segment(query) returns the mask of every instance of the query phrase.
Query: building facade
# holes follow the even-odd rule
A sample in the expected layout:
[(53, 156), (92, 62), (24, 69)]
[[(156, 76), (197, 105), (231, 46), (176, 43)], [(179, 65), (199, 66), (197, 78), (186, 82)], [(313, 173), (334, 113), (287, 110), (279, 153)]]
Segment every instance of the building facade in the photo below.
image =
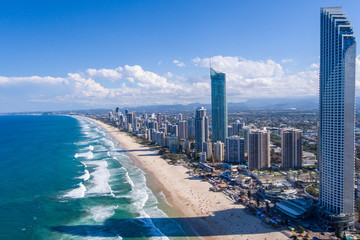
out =
[(178, 124), (179, 138), (183, 139), (187, 139), (188, 137), (188, 122), (186, 121), (182, 121), (181, 119)]
[(215, 161), (219, 162), (223, 162), (224, 160), (224, 143), (220, 141), (216, 141), (218, 142), (214, 143), (214, 155)]
[(288, 128), (286, 128), (281, 130), (281, 163), (281, 167), (284, 169), (298, 169), (302, 167), (302, 160), (303, 156), (302, 145), (302, 131), (298, 129)]
[(321, 8), (321, 26), (320, 67), (319, 102), (320, 110), (318, 151), (319, 157), (319, 171), (320, 175), (319, 182), (319, 202), (321, 209), (319, 212), (323, 225), (330, 230), (337, 228), (343, 229), (352, 228), (354, 221), (354, 170), (355, 166), (354, 143), (355, 80), (356, 42), (352, 27), (348, 18), (340, 7), (332, 7), (330, 8)]
[(245, 155), (244, 138), (241, 138), (237, 136), (234, 136), (226, 138), (226, 162), (237, 164), (244, 164), (245, 162)]
[(198, 152), (202, 152), (202, 143), (208, 141), (209, 137), (209, 129), (208, 118), (206, 115), (206, 109), (202, 107), (196, 110), (195, 121), (195, 150)]
[(191, 117), (193, 118), (189, 118), (188, 121), (188, 137), (190, 138), (194, 138), (195, 136), (195, 118)]
[(228, 137), (228, 127), (226, 93), (226, 77), (224, 73), (218, 73), (211, 68), (210, 70), (211, 80), (211, 92), (212, 122), (212, 143), (219, 141), (225, 142), (226, 137)]
[(269, 131), (265, 130), (257, 130), (253, 129), (249, 131), (248, 136), (248, 164), (249, 170), (262, 169), (271, 167), (270, 166), (270, 135)]

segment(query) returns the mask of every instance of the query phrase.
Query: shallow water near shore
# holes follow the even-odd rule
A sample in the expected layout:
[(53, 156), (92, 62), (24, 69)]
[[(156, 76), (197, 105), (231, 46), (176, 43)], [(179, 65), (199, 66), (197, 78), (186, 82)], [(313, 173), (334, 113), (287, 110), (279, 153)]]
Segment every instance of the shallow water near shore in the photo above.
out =
[[(169, 213), (173, 215), (164, 197), (159, 193), (153, 193), (147, 185), (146, 177), (143, 171), (134, 165), (130, 159), (102, 128), (87, 119), (62, 116), (0, 116), (0, 125), (0, 187), (0, 239), (149, 239), (145, 236), (155, 236), (150, 239), (178, 239), (173, 237), (167, 237), (165, 233), (170, 232), (174, 235), (184, 236), (183, 230), (177, 222), (168, 218)], [(151, 219), (165, 219), (166, 224), (159, 223)]]

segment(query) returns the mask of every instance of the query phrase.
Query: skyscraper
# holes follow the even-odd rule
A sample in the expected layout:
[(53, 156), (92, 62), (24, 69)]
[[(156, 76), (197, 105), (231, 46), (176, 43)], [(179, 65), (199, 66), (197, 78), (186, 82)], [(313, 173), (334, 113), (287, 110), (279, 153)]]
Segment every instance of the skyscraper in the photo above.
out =
[(188, 122), (184, 120), (182, 120), (178, 122), (178, 126), (179, 138), (183, 139), (187, 139), (188, 137)]
[(261, 169), (270, 167), (270, 134), (268, 131), (264, 130), (251, 130), (248, 134), (248, 164), (249, 170)]
[(228, 137), (228, 132), (227, 134), (228, 128), (227, 113), (226, 90), (226, 78), (224, 73), (218, 73), (211, 68), (210, 67), (211, 83), (211, 96), (212, 118), (212, 143), (219, 141), (225, 142), (226, 137)]
[(220, 141), (216, 141), (218, 142), (214, 143), (214, 155), (215, 161), (221, 162), (224, 161), (224, 143)]
[(158, 113), (156, 118), (159, 125), (163, 124), (162, 123), (162, 114), (160, 113)]
[(194, 138), (195, 136), (195, 118), (193, 117), (191, 118), (189, 118), (188, 121), (188, 137), (190, 138)]
[(282, 162), (281, 167), (285, 169), (296, 168), (301, 168), (302, 166), (302, 131), (298, 129), (286, 128), (281, 130), (281, 152)]
[(208, 118), (206, 115), (206, 109), (202, 107), (196, 110), (195, 121), (195, 150), (199, 152), (202, 152), (202, 143), (208, 141), (209, 137), (208, 126)]
[(238, 164), (242, 163), (243, 165), (245, 162), (245, 158), (244, 154), (245, 154), (244, 142), (244, 138), (240, 138), (239, 136), (234, 136), (226, 138), (226, 162)]
[(320, 219), (325, 227), (332, 231), (336, 226), (342, 229), (352, 228), (354, 221), (354, 168), (355, 164), (354, 145), (354, 121), (355, 99), (355, 71), (356, 43), (353, 29), (347, 16), (340, 7), (331, 7), (329, 8), (321, 8), (321, 26), (320, 77), (319, 102), (320, 110), (318, 151), (319, 157), (319, 192), (320, 196), (319, 201), (321, 208), (319, 212)]

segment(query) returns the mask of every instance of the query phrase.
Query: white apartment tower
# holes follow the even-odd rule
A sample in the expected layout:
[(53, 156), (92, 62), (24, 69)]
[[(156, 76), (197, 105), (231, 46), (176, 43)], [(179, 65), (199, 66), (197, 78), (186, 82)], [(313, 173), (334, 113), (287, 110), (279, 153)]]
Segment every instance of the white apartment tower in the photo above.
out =
[(319, 191), (320, 195), (319, 201), (320, 207), (319, 216), (323, 223), (329, 230), (333, 230), (337, 227), (344, 229), (352, 228), (354, 221), (354, 170), (355, 166), (354, 143), (354, 122), (355, 100), (355, 72), (356, 50), (356, 42), (352, 27), (348, 18), (340, 7), (330, 7), (328, 8), (321, 8), (321, 45), (320, 58), (319, 111), (320, 115), (319, 124), (319, 139), (318, 143), (320, 182)]
[(224, 143), (220, 141), (216, 141), (218, 142), (214, 143), (214, 155), (215, 161), (220, 162), (224, 161)]

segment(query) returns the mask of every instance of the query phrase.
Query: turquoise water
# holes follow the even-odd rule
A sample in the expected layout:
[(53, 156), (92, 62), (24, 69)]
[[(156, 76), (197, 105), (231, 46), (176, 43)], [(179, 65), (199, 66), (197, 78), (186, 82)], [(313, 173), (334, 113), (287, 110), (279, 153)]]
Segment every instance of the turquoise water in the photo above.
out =
[[(86, 119), (63, 116), (0, 116), (0, 239), (148, 239), (141, 236), (154, 236), (150, 239), (168, 239), (163, 232), (168, 232), (170, 227), (172, 236), (183, 235), (181, 227), (167, 216), (159, 207), (159, 202), (151, 191), (146, 185), (146, 179), (143, 171), (134, 166), (131, 161), (103, 129)], [(168, 226), (159, 226), (163, 220), (157, 224), (150, 219), (164, 219)]]

